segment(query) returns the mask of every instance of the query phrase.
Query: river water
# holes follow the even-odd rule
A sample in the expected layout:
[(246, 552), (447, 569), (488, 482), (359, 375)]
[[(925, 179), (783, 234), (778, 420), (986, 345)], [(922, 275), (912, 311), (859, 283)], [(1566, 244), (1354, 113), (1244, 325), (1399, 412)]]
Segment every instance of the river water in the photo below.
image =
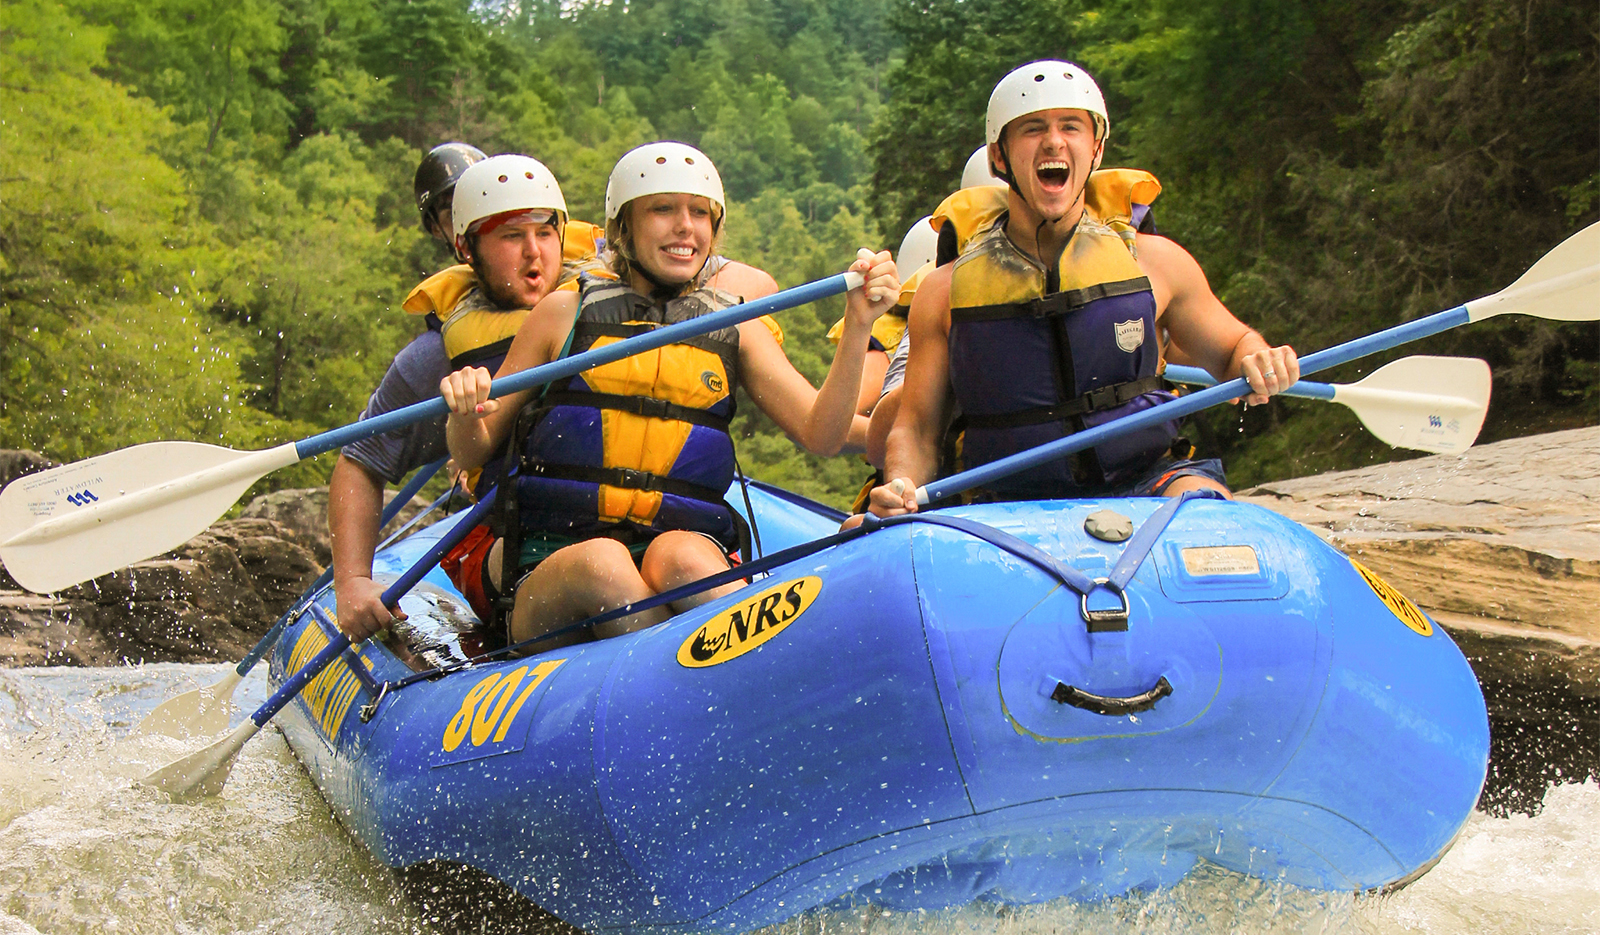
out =
[[(198, 804), (174, 804), (133, 781), (202, 744), (129, 734), (146, 712), (178, 691), (212, 683), (227, 670), (224, 666), (151, 665), (136, 668), (0, 670), (0, 935), (302, 933), (354, 932), (399, 935), (556, 930), (559, 926), (530, 922), (529, 908), (487, 884), (435, 874), (396, 874), (372, 860), (342, 829), (278, 734), (263, 730), (238, 758), (223, 797)], [(889, 914), (870, 908), (805, 915), (766, 934), (799, 935), (1001, 932), (1019, 934), (1130, 932), (1247, 935), (1251, 933), (1530, 933), (1600, 933), (1600, 787), (1593, 778), (1568, 783), (1548, 761), (1534, 771), (1555, 782), (1521, 803), (1532, 814), (1475, 812), (1455, 846), (1429, 875), (1397, 894), (1377, 899), (1313, 892), (1262, 882), (1203, 864), (1171, 890), (1086, 905), (1063, 901), (1012, 909), (977, 906), (946, 914)], [(268, 695), (259, 674), (251, 676), (236, 697), (249, 710)]]

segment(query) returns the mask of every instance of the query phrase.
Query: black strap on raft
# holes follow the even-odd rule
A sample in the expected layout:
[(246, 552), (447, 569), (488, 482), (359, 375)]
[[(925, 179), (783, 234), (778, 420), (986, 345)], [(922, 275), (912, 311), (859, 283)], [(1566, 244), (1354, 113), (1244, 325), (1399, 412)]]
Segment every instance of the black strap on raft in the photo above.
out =
[[(937, 513), (912, 513), (881, 519), (868, 514), (860, 526), (785, 549), (707, 577), (517, 643), (487, 652), (462, 662), (417, 673), (393, 683), (384, 683), (389, 692), (493, 659), (530, 649), (539, 643), (689, 597), (720, 586), (753, 577), (815, 553), (889, 527), (911, 523), (931, 523), (964, 532), (1034, 564), (1080, 595), (1080, 608), (1090, 631), (1127, 630), (1127, 600), (1124, 590), (1179, 508), (1191, 499), (1224, 499), (1218, 491), (1200, 488), (1169, 499), (1131, 537), (1110, 574), (1097, 580), (1013, 535), (971, 519)], [(1090, 611), (1087, 598), (1097, 589), (1112, 591), (1122, 604), (1119, 609)]]

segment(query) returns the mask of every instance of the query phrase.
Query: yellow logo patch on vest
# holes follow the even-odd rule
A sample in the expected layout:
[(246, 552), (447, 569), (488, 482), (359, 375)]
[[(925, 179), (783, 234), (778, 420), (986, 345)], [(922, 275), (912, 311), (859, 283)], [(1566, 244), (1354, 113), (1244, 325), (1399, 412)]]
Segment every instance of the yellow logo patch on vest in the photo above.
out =
[(1423, 636), (1431, 636), (1433, 632), (1432, 624), (1415, 604), (1369, 569), (1354, 559), (1350, 559), (1351, 563), (1369, 586), (1379, 598), (1395, 615), (1403, 623), (1412, 630)]
[(820, 576), (808, 576), (767, 588), (712, 617), (682, 643), (676, 658), (685, 667), (698, 668), (721, 664), (751, 651), (774, 637), (802, 615), (820, 594), (822, 583)]

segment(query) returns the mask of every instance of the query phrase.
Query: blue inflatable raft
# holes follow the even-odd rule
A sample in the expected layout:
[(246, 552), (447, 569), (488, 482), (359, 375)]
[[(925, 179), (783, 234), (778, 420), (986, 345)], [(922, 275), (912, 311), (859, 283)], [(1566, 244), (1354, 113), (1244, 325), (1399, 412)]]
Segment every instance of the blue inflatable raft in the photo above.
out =
[[(294, 750), (353, 834), (388, 866), (451, 862), (481, 869), (569, 923), (593, 932), (743, 932), (843, 899), (901, 909), (954, 907), (979, 899), (1023, 904), (1067, 896), (1086, 900), (1175, 883), (1200, 859), (1243, 873), (1311, 888), (1363, 891), (1411, 880), (1443, 855), (1474, 806), (1487, 770), (1488, 726), (1481, 690), (1461, 653), (1441, 629), (1378, 578), (1297, 525), (1259, 507), (1208, 499), (1185, 502), (1151, 541), (1108, 542), (1085, 531), (1088, 516), (1110, 510), (1142, 528), (1166, 501), (1132, 499), (1000, 504), (957, 508), (868, 532), (777, 568), (740, 591), (641, 633), (511, 660), (479, 664), (389, 690), (422, 668), (458, 664), (463, 652), (452, 634), (474, 623), (464, 601), (436, 569), (406, 600), (411, 646), (365, 645), (328, 668), (277, 718)], [(839, 514), (775, 489), (756, 487), (753, 509), (768, 552), (835, 532)], [(306, 613), (288, 629), (271, 660), (275, 684), (326, 645), (325, 625)], [(395, 577), (450, 525), (446, 520), (378, 556), (379, 577)], [(1122, 593), (1100, 586), (1086, 599), (1065, 581), (1109, 577), (1135, 547), (1144, 555)]]

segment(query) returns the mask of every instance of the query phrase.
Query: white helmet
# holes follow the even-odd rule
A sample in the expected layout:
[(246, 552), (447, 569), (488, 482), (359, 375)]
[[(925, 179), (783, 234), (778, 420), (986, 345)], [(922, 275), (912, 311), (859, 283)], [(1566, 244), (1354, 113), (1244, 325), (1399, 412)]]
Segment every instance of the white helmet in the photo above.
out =
[(1065, 108), (1086, 110), (1095, 116), (1097, 139), (1102, 139), (1109, 133), (1109, 120), (1103, 96), (1095, 81), (1078, 66), (1062, 61), (1046, 60), (1027, 64), (1012, 71), (998, 82), (991, 95), (986, 113), (986, 140), (990, 143), (998, 142), (1005, 126), (1019, 117), (1047, 109)]
[(706, 197), (715, 204), (719, 223), (726, 204), (722, 182), (713, 162), (702, 152), (694, 147), (678, 142), (663, 141), (642, 145), (623, 155), (610, 174), (605, 195), (605, 216), (608, 224), (616, 218), (627, 203), (645, 195), (668, 193), (684, 193)]
[(938, 233), (931, 224), (932, 216), (925, 216), (913, 224), (908, 230), (894, 258), (899, 275), (904, 279), (926, 264), (935, 260), (938, 241)]
[(1007, 183), (993, 174), (988, 155), (988, 146), (984, 145), (975, 150), (969, 158), (963, 171), (960, 185), (961, 189), (989, 186), (1007, 187)]
[(464, 236), (472, 225), (487, 218), (512, 211), (551, 211), (558, 219), (558, 226), (567, 219), (567, 207), (557, 179), (544, 164), (526, 155), (504, 154), (487, 158), (468, 167), (457, 180), (452, 205), (453, 232), (459, 254)]

